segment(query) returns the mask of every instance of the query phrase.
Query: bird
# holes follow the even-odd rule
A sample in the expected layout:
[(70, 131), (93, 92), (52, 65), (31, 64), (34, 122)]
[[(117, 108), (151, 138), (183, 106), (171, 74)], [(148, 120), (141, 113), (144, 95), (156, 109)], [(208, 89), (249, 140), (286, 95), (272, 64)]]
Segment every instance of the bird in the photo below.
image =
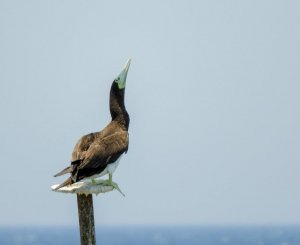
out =
[[(126, 82), (128, 72), (131, 62), (130, 58), (120, 73), (113, 81), (111, 86), (109, 103), (110, 107), (111, 121), (105, 128), (98, 132), (91, 133), (83, 136), (78, 140), (73, 150), (70, 165), (53, 176), (56, 177), (69, 173), (72, 175), (61, 184), (54, 188), (55, 191), (61, 188), (83, 180), (90, 180), (94, 184), (100, 184), (108, 186), (111, 186), (116, 189), (124, 196), (117, 183), (112, 181), (112, 176), (119, 164), (121, 157), (128, 151), (129, 139), (129, 135), (128, 133), (130, 118), (124, 103)], [(101, 177), (108, 174), (108, 180), (95, 179)]]

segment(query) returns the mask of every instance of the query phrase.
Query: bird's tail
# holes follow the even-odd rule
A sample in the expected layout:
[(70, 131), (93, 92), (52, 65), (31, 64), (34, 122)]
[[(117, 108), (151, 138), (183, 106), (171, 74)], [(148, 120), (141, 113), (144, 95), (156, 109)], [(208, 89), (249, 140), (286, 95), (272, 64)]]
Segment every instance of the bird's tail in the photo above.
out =
[(68, 179), (61, 184), (55, 188), (53, 189), (56, 190), (57, 190), (65, 186), (73, 184), (74, 182), (70, 176)]
[(67, 167), (58, 173), (53, 176), (56, 177), (69, 173), (73, 172), (72, 171), (72, 166), (69, 166)]

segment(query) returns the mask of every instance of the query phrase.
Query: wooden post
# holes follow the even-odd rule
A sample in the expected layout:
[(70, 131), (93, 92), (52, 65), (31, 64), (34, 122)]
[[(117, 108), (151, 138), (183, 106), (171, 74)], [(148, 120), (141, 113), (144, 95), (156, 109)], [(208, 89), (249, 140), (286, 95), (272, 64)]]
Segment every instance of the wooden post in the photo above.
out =
[(77, 182), (69, 186), (65, 186), (59, 189), (56, 189), (58, 184), (51, 187), (53, 191), (57, 192), (66, 193), (72, 193), (77, 195), (78, 212), (79, 218), (80, 233), (81, 245), (96, 245), (95, 232), (94, 218), (93, 205), (93, 199), (92, 194), (105, 193), (111, 191), (115, 188), (111, 186), (106, 186), (99, 184), (96, 185), (92, 183), (88, 182)]
[(96, 245), (95, 233), (94, 218), (93, 203), (93, 199), (92, 194), (84, 195), (86, 194), (77, 194), (78, 213), (79, 217), (80, 235), (81, 241), (81, 245)]

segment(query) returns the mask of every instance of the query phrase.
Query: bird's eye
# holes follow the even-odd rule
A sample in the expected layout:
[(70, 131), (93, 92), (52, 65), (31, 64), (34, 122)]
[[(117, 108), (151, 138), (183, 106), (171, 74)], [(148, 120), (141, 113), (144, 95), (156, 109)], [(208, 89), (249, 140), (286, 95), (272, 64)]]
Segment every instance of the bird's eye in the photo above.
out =
[(120, 79), (119, 76), (116, 80), (117, 81), (121, 80)]

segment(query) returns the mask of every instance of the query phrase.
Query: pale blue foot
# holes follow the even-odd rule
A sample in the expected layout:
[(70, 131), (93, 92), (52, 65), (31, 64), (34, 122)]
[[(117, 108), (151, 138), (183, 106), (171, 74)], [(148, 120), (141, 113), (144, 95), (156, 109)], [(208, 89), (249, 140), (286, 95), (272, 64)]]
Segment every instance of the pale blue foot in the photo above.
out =
[(122, 192), (117, 183), (113, 182), (110, 183), (113, 188), (117, 190), (125, 197), (125, 194)]
[(118, 190), (125, 198), (125, 195), (121, 190), (118, 185), (118, 184), (112, 181), (112, 177), (113, 176), (109, 175), (109, 179), (105, 180), (99, 179), (98, 180), (92, 179), (92, 183), (94, 184), (98, 184), (106, 186), (111, 186), (115, 189)]
[(96, 179), (92, 179), (92, 184), (97, 185), (102, 184), (108, 180)]

